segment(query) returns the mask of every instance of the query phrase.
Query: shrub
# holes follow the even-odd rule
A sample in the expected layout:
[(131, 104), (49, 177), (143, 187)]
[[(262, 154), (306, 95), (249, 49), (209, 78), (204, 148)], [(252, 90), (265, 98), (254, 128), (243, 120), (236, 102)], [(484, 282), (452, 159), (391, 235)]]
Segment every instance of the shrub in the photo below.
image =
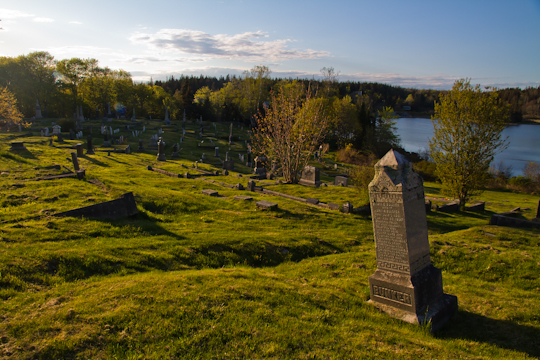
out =
[(376, 163), (377, 159), (374, 154), (367, 155), (369, 156), (361, 155), (359, 157), (359, 162), (358, 166), (354, 166), (349, 172), (349, 176), (360, 195), (360, 201), (363, 205), (369, 203), (369, 195), (368, 186), (375, 174), (374, 165)]
[(529, 179), (533, 182), (540, 184), (540, 164), (536, 162), (532, 161), (528, 161), (526, 165), (524, 166), (523, 171), (524, 176)]
[(439, 179), (436, 175), (436, 164), (433, 162), (423, 160), (419, 162), (414, 164), (414, 170), (426, 181), (435, 181)]

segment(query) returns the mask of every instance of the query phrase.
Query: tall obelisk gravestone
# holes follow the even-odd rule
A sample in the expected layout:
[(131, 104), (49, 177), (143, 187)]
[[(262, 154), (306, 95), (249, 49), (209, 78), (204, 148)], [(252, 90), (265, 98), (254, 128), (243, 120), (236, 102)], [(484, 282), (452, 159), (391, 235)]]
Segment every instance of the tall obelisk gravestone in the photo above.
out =
[(432, 265), (430, 257), (423, 184), (421, 177), (413, 171), (412, 165), (405, 157), (391, 149), (375, 166), (375, 177), (369, 185), (369, 192), (376, 248), (377, 270), (369, 279), (371, 303), (381, 310), (396, 318), (412, 323), (422, 324), (431, 321), (433, 331), (437, 331), (457, 310), (457, 297), (443, 293), (441, 270)]

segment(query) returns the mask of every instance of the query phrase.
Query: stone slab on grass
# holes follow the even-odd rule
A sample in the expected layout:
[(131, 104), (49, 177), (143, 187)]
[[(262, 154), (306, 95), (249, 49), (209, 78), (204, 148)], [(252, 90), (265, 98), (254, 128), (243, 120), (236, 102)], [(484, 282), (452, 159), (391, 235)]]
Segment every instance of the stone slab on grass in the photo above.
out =
[(218, 192), (219, 191), (208, 189), (204, 189), (206, 190), (202, 190), (202, 193), (209, 196), (217, 197), (219, 195)]
[(278, 208), (278, 204), (263, 200), (256, 203), (257, 208), (265, 210), (274, 210)]
[(234, 197), (234, 200), (238, 200), (249, 201), (253, 200), (253, 197), (243, 195), (239, 195)]

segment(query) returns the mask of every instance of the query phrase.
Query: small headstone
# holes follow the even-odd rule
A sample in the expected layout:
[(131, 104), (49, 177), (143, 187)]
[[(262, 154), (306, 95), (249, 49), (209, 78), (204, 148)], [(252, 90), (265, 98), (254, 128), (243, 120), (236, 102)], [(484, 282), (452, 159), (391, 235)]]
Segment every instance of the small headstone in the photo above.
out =
[(111, 145), (107, 131), (105, 131), (104, 136), (103, 147), (110, 147)]
[(53, 128), (53, 132), (52, 134), (57, 136), (57, 135), (61, 134), (61, 126), (57, 125), (54, 125)]
[(77, 143), (76, 145), (77, 155), (78, 157), (82, 157), (84, 155), (83, 150), (83, 144), (81, 143)]
[(249, 201), (253, 200), (253, 197), (243, 195), (240, 195), (236, 196), (232, 199), (236, 200)]
[(342, 210), (342, 212), (345, 213), (352, 213), (353, 209), (353, 205), (349, 202), (347, 202), (343, 205)]
[(11, 146), (10, 150), (26, 150), (26, 147), (25, 147), (23, 142), (21, 141), (13, 141), (12, 143), (11, 141)]
[(318, 168), (311, 166), (306, 166), (303, 171), (302, 174), (300, 181), (299, 179), (299, 184), (309, 186), (319, 187), (321, 185), (320, 176), (320, 171)]
[(461, 209), (460, 208), (459, 202), (450, 202), (450, 203), (439, 206), (436, 207), (436, 210), (440, 212), (451, 213), (453, 212), (457, 212)]
[(348, 186), (348, 178), (344, 176), (337, 176), (336, 175), (334, 184), (337, 186), (341, 186), (346, 187)]
[(93, 155), (95, 154), (93, 150), (92, 137), (91, 135), (88, 135), (87, 140), (87, 155)]
[(229, 174), (228, 170), (225, 169), (222, 173), (224, 176), (228, 176)]
[(319, 202), (319, 200), (315, 198), (308, 198), (306, 201), (311, 204), (317, 205)]
[[(255, 166), (254, 173), (262, 177), (266, 178), (266, 168), (264, 167), (264, 163), (266, 160), (266, 158), (264, 157), (257, 157), (253, 160), (255, 160)], [(248, 155), (248, 162), (250, 160)]]
[(206, 190), (202, 190), (202, 193), (206, 195), (215, 197), (219, 195), (218, 193), (219, 192), (214, 190), (208, 189), (204, 189)]
[(78, 161), (77, 156), (78, 155), (74, 152), (71, 152), (71, 155), (73, 164), (75, 171), (79, 171), (80, 170)]
[(375, 166), (375, 177), (369, 185), (369, 192), (376, 251), (377, 271), (369, 277), (371, 303), (389, 315), (411, 323), (423, 324), (431, 322), (431, 331), (437, 331), (457, 310), (457, 297), (443, 293), (441, 271), (432, 265), (430, 258), (427, 223), (425, 211), (424, 190), (421, 177), (413, 171), (411, 163), (402, 155), (391, 149)]
[(338, 165), (336, 164), (334, 164), (334, 170), (337, 170), (338, 169)]
[(219, 154), (219, 147), (215, 147), (215, 153), (214, 157), (220, 157)]
[(165, 145), (161, 137), (160, 137), (158, 141), (158, 151), (157, 160), (160, 161), (166, 161), (164, 146)]
[(476, 203), (466, 207), (465, 208), (466, 211), (479, 212), (483, 212), (485, 209), (485, 202), (483, 201)]
[(265, 210), (274, 210), (278, 208), (278, 204), (263, 200), (256, 203), (257, 208)]
[(248, 180), (247, 186), (247, 190), (253, 192), (255, 191), (255, 181), (251, 180), (249, 182)]

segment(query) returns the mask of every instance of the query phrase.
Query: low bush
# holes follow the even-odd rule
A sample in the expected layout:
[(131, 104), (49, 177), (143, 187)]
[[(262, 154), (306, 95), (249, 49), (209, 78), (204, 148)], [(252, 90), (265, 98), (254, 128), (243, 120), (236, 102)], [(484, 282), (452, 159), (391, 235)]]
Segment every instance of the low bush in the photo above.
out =
[(422, 161), (418, 162), (413, 165), (414, 170), (425, 180), (423, 181), (435, 181), (439, 179), (436, 175), (436, 165), (434, 162), (422, 160)]

